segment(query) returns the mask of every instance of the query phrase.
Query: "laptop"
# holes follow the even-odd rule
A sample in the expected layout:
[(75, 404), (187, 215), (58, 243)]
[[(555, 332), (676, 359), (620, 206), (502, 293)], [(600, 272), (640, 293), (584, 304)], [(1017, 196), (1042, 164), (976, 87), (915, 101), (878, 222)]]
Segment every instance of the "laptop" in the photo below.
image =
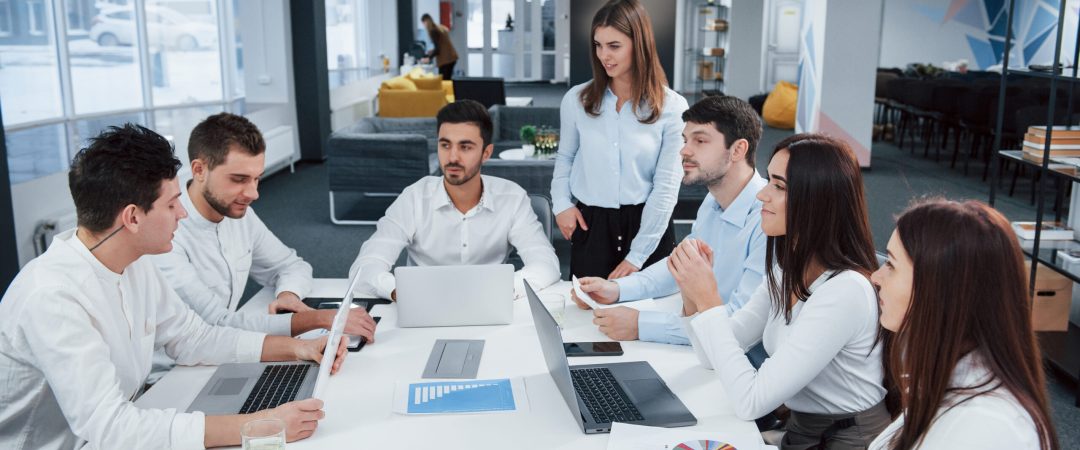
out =
[(328, 340), (320, 364), (309, 362), (235, 363), (221, 365), (188, 408), (187, 412), (201, 411), (208, 415), (246, 414), (276, 407), (288, 402), (310, 398), (323, 398), (323, 391), (336, 355), (338, 345), (332, 344), (340, 341), (352, 301), (352, 293), (359, 276), (359, 272), (353, 278), (347, 291), (338, 308), (328, 336)]
[(662, 427), (694, 426), (698, 421), (647, 362), (642, 361), (570, 366), (565, 355), (560, 328), (526, 280), (525, 288), (537, 333), (549, 372), (573, 416), (586, 434), (609, 433), (613, 422)]
[(492, 265), (418, 266), (403, 266), (395, 269), (398, 327), (472, 326), (477, 325), (503, 325), (511, 323), (513, 318), (514, 269), (511, 264)]

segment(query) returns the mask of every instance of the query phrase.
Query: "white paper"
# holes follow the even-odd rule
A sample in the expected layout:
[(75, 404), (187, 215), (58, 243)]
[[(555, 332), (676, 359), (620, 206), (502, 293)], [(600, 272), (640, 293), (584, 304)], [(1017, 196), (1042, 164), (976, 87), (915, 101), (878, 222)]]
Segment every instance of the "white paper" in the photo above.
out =
[[(511, 413), (529, 411), (530, 407), (525, 381), (522, 377), (509, 377), (514, 401), (515, 409), (507, 410), (443, 413), (456, 415), (469, 414), (488, 414)], [(416, 383), (427, 383), (443, 381), (449, 382), (454, 381), (469, 381), (467, 380), (433, 379), (423, 379), (425, 380), (398, 381), (395, 383), (392, 409), (393, 413), (404, 415), (433, 415), (435, 414), (408, 413), (408, 402), (410, 385)], [(427, 393), (434, 397), (438, 394), (433, 390)], [(444, 394), (450, 391), (443, 391)]]
[(593, 309), (603, 309), (623, 305), (615, 304), (610, 304), (610, 305), (598, 303), (582, 290), (580, 282), (576, 276), (572, 276), (573, 288), (578, 298), (580, 299)]
[[(668, 428), (641, 426), (622, 423), (613, 423), (608, 442), (607, 450), (667, 450), (676, 448), (679, 444), (704, 440), (716, 441), (729, 444), (738, 450), (756, 450), (773, 447), (765, 446), (759, 433), (737, 433), (718, 431), (707, 431), (684, 428)], [(703, 448), (698, 446), (688, 445), (689, 448)]]

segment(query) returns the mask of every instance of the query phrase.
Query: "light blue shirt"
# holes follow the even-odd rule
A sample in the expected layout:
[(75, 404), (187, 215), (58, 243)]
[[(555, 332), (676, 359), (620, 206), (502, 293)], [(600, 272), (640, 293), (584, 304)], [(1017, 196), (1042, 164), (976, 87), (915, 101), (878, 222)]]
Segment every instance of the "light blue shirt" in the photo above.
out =
[[(713, 269), (719, 293), (725, 304), (728, 315), (744, 306), (764, 278), (766, 237), (761, 229), (761, 203), (755, 196), (768, 182), (756, 173), (725, 211), (711, 194), (706, 197), (699, 208), (689, 237), (702, 240), (712, 248), (714, 253)], [(678, 292), (678, 287), (667, 266), (667, 257), (643, 270), (626, 277), (615, 280), (620, 286), (620, 302), (667, 296)], [(689, 341), (681, 320), (676, 314), (658, 311), (641, 311), (638, 320), (639, 339), (643, 341), (688, 345)]]
[(637, 119), (650, 113), (647, 107), (641, 107), (636, 116), (629, 102), (616, 112), (617, 97), (608, 89), (605, 93), (598, 116), (592, 117), (586, 113), (580, 101), (580, 91), (592, 81), (571, 88), (565, 95), (560, 106), (561, 131), (551, 188), (553, 211), (557, 214), (572, 207), (574, 198), (589, 206), (617, 209), (623, 205), (644, 204), (640, 228), (633, 240), (626, 260), (640, 268), (656, 248), (667, 227), (677, 200), (682, 174), (679, 152), (683, 144), (681, 135), (684, 125), (680, 115), (688, 108), (686, 100), (676, 92), (666, 88), (663, 110), (658, 120), (651, 124), (640, 123)]

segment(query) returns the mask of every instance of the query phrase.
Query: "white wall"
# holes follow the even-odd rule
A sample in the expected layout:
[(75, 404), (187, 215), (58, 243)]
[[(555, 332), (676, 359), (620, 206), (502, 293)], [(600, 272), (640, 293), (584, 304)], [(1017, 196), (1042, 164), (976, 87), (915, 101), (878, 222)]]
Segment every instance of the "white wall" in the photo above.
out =
[(744, 99), (759, 94), (762, 81), (762, 62), (765, 50), (764, 43), (764, 2), (759, 0), (747, 1), (732, 1), (730, 14), (728, 54), (725, 69), (725, 94)]

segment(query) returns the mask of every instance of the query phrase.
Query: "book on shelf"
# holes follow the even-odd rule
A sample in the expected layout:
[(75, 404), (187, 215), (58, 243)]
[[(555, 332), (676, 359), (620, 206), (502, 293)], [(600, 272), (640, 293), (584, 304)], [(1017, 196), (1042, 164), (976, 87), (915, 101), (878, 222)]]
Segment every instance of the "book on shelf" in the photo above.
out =
[[(1074, 236), (1073, 230), (1060, 222), (1043, 222), (1041, 225), (1041, 231), (1040, 240), (1072, 240)], [(1017, 221), (1012, 223), (1014, 231), (1020, 239), (1030, 240), (1035, 238), (1036, 224), (1032, 221)]]
[[(1056, 133), (1051, 139), (1052, 149), (1054, 145), (1073, 145), (1080, 146), (1080, 138), (1069, 138), (1059, 137)], [(1040, 136), (1029, 132), (1024, 135), (1024, 144), (1034, 144), (1040, 147), (1044, 145), (1046, 141), (1045, 136)]]
[(725, 56), (725, 49), (718, 47), (704, 47), (702, 51), (703, 56)]
[[(1075, 150), (1080, 151), (1080, 144), (1071, 144), (1059, 143), (1056, 138), (1051, 140), (1050, 149), (1053, 150)], [(1023, 146), (1041, 150), (1044, 149), (1045, 145), (1044, 143), (1033, 142), (1025, 139), (1022, 144)]]
[[(1049, 154), (1050, 158), (1061, 157), (1076, 157), (1080, 156), (1080, 148), (1076, 149), (1050, 149)], [(1026, 155), (1029, 154), (1041, 158), (1044, 153), (1044, 150), (1042, 146), (1035, 147), (1025, 144), (1023, 147), (1023, 151)]]
[[(1048, 169), (1069, 175), (1076, 176), (1080, 170), (1080, 158), (1074, 157), (1057, 157), (1051, 156), (1051, 161), (1048, 165)], [(1041, 164), (1042, 160), (1042, 156), (1041, 152), (1037, 154), (1022, 152), (1023, 159)]]
[[(1057, 125), (1052, 127), (1052, 139), (1055, 140), (1058, 138), (1075, 139), (1080, 139), (1080, 125), (1070, 125), (1066, 126), (1062, 125)], [(1033, 125), (1028, 128), (1028, 133), (1041, 137), (1045, 137), (1046, 135), (1047, 127)]]

